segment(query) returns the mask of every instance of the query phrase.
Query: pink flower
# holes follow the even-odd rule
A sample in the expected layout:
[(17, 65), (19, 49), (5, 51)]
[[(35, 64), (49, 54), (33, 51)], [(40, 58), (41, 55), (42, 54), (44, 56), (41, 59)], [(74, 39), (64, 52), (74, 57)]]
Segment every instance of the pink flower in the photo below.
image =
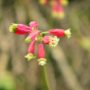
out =
[(26, 39), (25, 38), (25, 42), (30, 42), (35, 39), (38, 34), (39, 36), (40, 31), (36, 30), (36, 31), (30, 33)]
[(38, 45), (38, 59), (39, 65), (43, 66), (44, 65), (46, 64), (45, 53), (44, 47), (42, 43)]
[(49, 29), (49, 34), (54, 35), (58, 37), (62, 37), (67, 36), (69, 39), (71, 37), (71, 33), (70, 29), (65, 30), (63, 29), (51, 29), (50, 31)]
[(12, 24), (12, 26), (11, 24), (9, 28), (10, 32), (15, 32), (16, 34), (23, 35), (31, 32), (31, 31), (30, 27), (23, 24)]
[(52, 6), (52, 13), (53, 17), (62, 18), (60, 19), (64, 18), (64, 12), (63, 8), (57, 1), (53, 1)]
[(48, 44), (49, 44), (50, 40), (50, 36), (44, 36), (42, 39), (43, 43)]
[(34, 59), (35, 58), (34, 54), (35, 50), (35, 40), (33, 40), (29, 45), (28, 50), (28, 54), (24, 57), (27, 58), (29, 60)]
[(28, 49), (28, 53), (33, 53), (34, 55), (35, 45), (35, 40), (33, 40), (29, 45)]
[(37, 30), (39, 25), (38, 22), (34, 21), (31, 21), (29, 24), (30, 28), (33, 30)]
[(45, 53), (43, 44), (42, 43), (38, 45), (38, 58), (44, 58), (45, 57)]
[(49, 29), (49, 34), (54, 35), (58, 37), (64, 37), (65, 36), (64, 29), (51, 29), (50, 31)]

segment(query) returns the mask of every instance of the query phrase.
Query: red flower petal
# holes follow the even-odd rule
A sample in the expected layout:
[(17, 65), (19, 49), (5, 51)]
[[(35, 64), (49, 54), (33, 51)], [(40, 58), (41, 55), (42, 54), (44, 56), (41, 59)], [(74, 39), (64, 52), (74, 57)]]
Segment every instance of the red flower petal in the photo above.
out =
[(64, 30), (62, 29), (51, 29), (50, 31), (49, 29), (49, 34), (50, 34), (54, 35), (58, 37), (62, 37), (65, 36)]
[(31, 32), (31, 31), (30, 27), (27, 26), (22, 24), (18, 24), (16, 28), (15, 34), (16, 33), (17, 34), (23, 35)]
[(33, 53), (34, 55), (35, 47), (35, 40), (33, 40), (29, 45), (28, 49), (28, 53)]
[(45, 52), (43, 44), (42, 43), (38, 45), (38, 58), (44, 58), (45, 56)]

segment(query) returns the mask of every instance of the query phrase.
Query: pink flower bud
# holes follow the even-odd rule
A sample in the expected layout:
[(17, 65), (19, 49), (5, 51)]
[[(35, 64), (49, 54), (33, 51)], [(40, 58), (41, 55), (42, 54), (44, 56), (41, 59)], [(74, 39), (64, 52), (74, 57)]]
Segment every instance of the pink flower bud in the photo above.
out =
[(50, 37), (49, 39), (50, 36), (44, 36), (42, 40), (44, 42), (42, 43), (49, 44), (50, 40)]
[(28, 49), (28, 53), (34, 53), (35, 47), (35, 40), (33, 40), (29, 45)]
[(47, 60), (45, 58), (45, 53), (43, 44), (42, 43), (38, 45), (38, 56), (39, 60), (38, 58), (39, 65), (43, 66), (44, 65), (45, 65)]
[(67, 36), (65, 37), (69, 38), (71, 37), (71, 33), (70, 29), (65, 30), (63, 29), (51, 29), (50, 31), (49, 29), (49, 34), (54, 35), (58, 37), (62, 37)]
[(26, 43), (30, 42), (35, 39), (38, 34), (39, 36), (40, 31), (36, 30), (38, 31), (31, 32), (25, 40), (25, 42), (28, 42)]
[(58, 37), (64, 37), (65, 35), (64, 30), (62, 29), (51, 29), (50, 31), (49, 29), (49, 34), (54, 35)]
[(35, 58), (34, 51), (35, 53), (35, 40), (34, 40), (29, 44), (28, 53), (25, 57), (26, 58), (28, 59), (26, 60), (30, 60)]
[(38, 45), (38, 58), (44, 58), (45, 56), (45, 52), (43, 44), (42, 43)]
[(15, 32), (16, 34), (23, 35), (31, 32), (31, 31), (30, 27), (27, 26), (23, 24), (12, 24), (12, 26), (11, 24), (9, 28), (10, 32)]
[(31, 21), (29, 24), (30, 28), (33, 30), (37, 29), (35, 30), (37, 30), (39, 25), (38, 22), (34, 21)]
[(64, 17), (64, 11), (61, 5), (58, 5), (60, 4), (56, 1), (55, 0), (52, 4), (52, 13), (53, 17), (59, 18), (63, 19)]

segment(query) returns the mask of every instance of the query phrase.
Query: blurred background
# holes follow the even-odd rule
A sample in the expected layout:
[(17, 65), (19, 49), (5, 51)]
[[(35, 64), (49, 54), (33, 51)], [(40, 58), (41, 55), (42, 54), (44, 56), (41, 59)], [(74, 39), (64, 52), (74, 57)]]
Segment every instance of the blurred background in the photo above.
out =
[[(90, 0), (69, 0), (69, 4), (68, 5), (64, 7), (65, 17), (64, 19), (57, 19), (52, 17), (50, 11), (51, 10), (49, 5), (42, 5), (37, 1), (39, 0), (0, 0), (0, 90), (90, 90)], [(65, 28), (63, 29), (71, 28), (72, 36), (70, 39), (62, 38), (58, 46), (53, 49), (51, 48), (46, 47), (46, 56), (48, 61), (46, 66), (42, 67), (37, 64), (36, 60), (32, 60), (31, 62), (26, 61), (24, 57), (26, 55), (27, 51), (27, 44), (25, 44), (24, 40), (26, 36), (20, 36), (9, 32), (9, 25), (12, 23), (23, 23), (28, 25), (30, 21), (32, 21), (33, 20), (39, 22), (39, 26), (40, 30), (48, 30), (52, 28)]]

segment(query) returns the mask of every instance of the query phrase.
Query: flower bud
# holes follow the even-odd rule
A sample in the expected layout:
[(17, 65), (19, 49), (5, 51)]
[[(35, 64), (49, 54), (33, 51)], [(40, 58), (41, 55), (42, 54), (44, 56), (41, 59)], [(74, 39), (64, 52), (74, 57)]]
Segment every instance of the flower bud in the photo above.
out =
[(43, 44), (42, 43), (38, 45), (38, 58), (44, 58), (45, 56), (45, 52)]
[(29, 60), (34, 59), (35, 58), (34, 54), (35, 50), (35, 40), (33, 40), (29, 45), (28, 50), (28, 54), (24, 57), (27, 58)]
[(38, 45), (38, 59), (39, 65), (43, 66), (44, 65), (46, 64), (45, 53), (44, 47), (42, 43)]
[(49, 29), (49, 34), (54, 35), (58, 37), (64, 37), (65, 36), (64, 29), (51, 29), (50, 31)]
[(11, 24), (9, 28), (10, 32), (13, 32), (20, 35), (23, 35), (31, 32), (30, 26), (29, 28), (28, 26), (21, 24), (12, 24), (12, 26)]
[(63, 29), (51, 29), (50, 31), (49, 29), (49, 34), (54, 35), (58, 37), (64, 37), (65, 36), (69, 38), (71, 37), (71, 33), (70, 29), (65, 30)]
[(61, 5), (57, 4), (59, 3), (55, 1), (52, 3), (52, 15), (53, 17), (63, 19), (64, 17), (64, 11)]
[(28, 53), (34, 53), (35, 47), (35, 40), (33, 40), (29, 45), (28, 49)]

